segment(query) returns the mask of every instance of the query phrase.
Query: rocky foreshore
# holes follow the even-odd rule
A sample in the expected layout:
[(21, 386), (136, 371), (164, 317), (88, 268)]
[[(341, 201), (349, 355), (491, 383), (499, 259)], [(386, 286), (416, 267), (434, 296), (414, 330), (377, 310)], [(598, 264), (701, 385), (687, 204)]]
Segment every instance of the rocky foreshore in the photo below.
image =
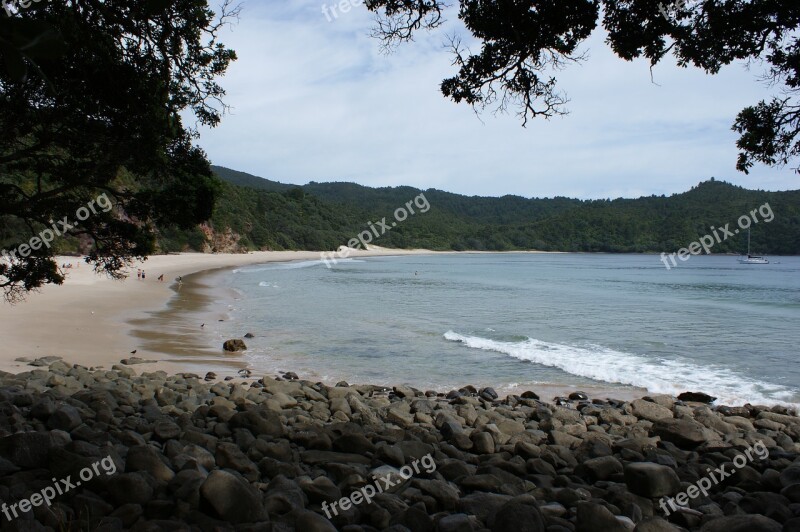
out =
[[(742, 407), (710, 406), (702, 393), (677, 398), (658, 394), (629, 402), (585, 397), (581, 392), (548, 404), (531, 392), (499, 399), (492, 389), (467, 388), (444, 395), (401, 387), (351, 386), (343, 382), (334, 387), (298, 379), (295, 375), (215, 381), (213, 375), (138, 373), (128, 364), (107, 369), (85, 368), (49, 358), (22, 374), (0, 373), (0, 472), (1, 530), (133, 530), (398, 531), (462, 532), (477, 531), (666, 531), (747, 532), (800, 530), (800, 418), (786, 408), (749, 405)], [(59, 487), (49, 506), (36, 496)]]

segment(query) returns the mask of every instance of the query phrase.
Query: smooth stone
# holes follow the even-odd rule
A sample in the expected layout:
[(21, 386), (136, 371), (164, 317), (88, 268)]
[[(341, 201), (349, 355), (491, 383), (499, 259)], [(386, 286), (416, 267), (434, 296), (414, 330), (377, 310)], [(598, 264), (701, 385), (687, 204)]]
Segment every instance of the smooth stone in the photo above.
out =
[(628, 463), (624, 468), (624, 476), (627, 487), (635, 494), (650, 498), (656, 498), (674, 495), (680, 491), (680, 479), (673, 469), (666, 466), (648, 462), (641, 462), (637, 463)]
[(762, 515), (733, 515), (714, 519), (704, 524), (700, 530), (702, 532), (782, 532), (783, 528), (781, 524)]
[(219, 470), (212, 471), (199, 489), (204, 501), (208, 502), (220, 518), (233, 524), (246, 523), (255, 523), (267, 517), (263, 507), (262, 496), (259, 491), (231, 473)]
[(717, 398), (701, 392), (684, 392), (678, 395), (678, 400), (690, 402), (697, 402), (709, 404), (715, 401)]

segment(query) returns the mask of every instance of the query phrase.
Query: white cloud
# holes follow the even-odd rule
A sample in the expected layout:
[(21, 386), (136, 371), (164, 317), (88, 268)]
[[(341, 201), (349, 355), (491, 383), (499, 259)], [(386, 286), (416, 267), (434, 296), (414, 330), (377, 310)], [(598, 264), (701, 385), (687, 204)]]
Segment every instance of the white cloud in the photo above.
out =
[(735, 171), (735, 134), (729, 129), (738, 111), (767, 96), (766, 88), (741, 66), (727, 67), (718, 76), (708, 76), (696, 69), (682, 69), (666, 63), (655, 68), (653, 84), (646, 61), (626, 62), (614, 57), (598, 31), (586, 44), (590, 59), (559, 74), (560, 87), (570, 96), (569, 116), (533, 121), (524, 129), (515, 115), (495, 116), (487, 111), (479, 120), (468, 106), (454, 104), (439, 93), (439, 82), (454, 72), (444, 45), (446, 32), (459, 31), (458, 20), (451, 20), (443, 31), (419, 34), (415, 43), (403, 45), (392, 56), (381, 55), (378, 42), (367, 35), (375, 22), (362, 5), (328, 23), (319, 0), (294, 0), (287, 2), (245, 2), (240, 24), (222, 38), (240, 56), (222, 82), (233, 110), (215, 130), (202, 130), (201, 144), (214, 163), (280, 181), (301, 184), (310, 181), (352, 181), (371, 186), (409, 185), (421, 188), (432, 187), (467, 194), (541, 196), (611, 197), (680, 192), (712, 176), (750, 188), (796, 189), (797, 177), (788, 169), (758, 168), (748, 176)]

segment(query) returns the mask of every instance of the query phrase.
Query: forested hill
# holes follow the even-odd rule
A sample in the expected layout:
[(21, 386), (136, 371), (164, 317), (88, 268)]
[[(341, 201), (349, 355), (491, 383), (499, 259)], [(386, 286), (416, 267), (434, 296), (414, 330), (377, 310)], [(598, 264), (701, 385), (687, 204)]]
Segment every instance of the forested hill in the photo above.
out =
[[(786, 255), (800, 254), (800, 191), (774, 192), (754, 191), (711, 179), (682, 194), (613, 200), (581, 200), (559, 197), (548, 199), (529, 199), (517, 196), (491, 197), (472, 197), (431, 189), (423, 192), (431, 207), (427, 213), (412, 216), (374, 242), (384, 247), (418, 247), (442, 250), (523, 250), (619, 252), (674, 252), (709, 233), (711, 226), (720, 227), (728, 223), (733, 230), (738, 218), (768, 202), (775, 216), (771, 222), (754, 224), (752, 230), (753, 252)], [(394, 211), (424, 191), (409, 187), (372, 188), (350, 183), (310, 183), (300, 188), (220, 167), (212, 168), (226, 184), (213, 220), (217, 233), (228, 228), (241, 238), (240, 245), (249, 249), (335, 249), (366, 229), (368, 221), (375, 222), (385, 217), (391, 222)], [(714, 253), (739, 253), (746, 249), (746, 237), (741, 234), (714, 246)], [(171, 247), (179, 245), (182, 238), (176, 238)]]

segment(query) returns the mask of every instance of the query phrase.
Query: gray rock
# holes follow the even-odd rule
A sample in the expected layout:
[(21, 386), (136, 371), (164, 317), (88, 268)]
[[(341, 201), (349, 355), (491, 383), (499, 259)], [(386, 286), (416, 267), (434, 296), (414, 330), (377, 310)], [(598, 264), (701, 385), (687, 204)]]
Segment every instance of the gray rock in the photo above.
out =
[(523, 441), (520, 441), (515, 444), (514, 453), (520, 456), (525, 459), (536, 458), (540, 457), (542, 453), (542, 449), (538, 446), (532, 443)]
[(513, 499), (502, 506), (497, 511), (493, 516), (493, 522), (491, 526), (492, 532), (544, 532), (546, 529), (544, 519), (536, 503), (536, 500), (531, 496), (521, 496)]
[(350, 434), (345, 434), (335, 439), (332, 443), (333, 449), (338, 452), (354, 453), (364, 455), (368, 453), (372, 453), (376, 451), (376, 446), (367, 438), (363, 434), (352, 433)]
[(475, 451), (479, 454), (493, 454), (495, 451), (495, 443), (490, 433), (484, 432), (478, 432), (473, 434), (472, 439)]
[(159, 440), (164, 441), (178, 438), (181, 433), (181, 428), (174, 422), (167, 420), (163, 420), (155, 423), (154, 428), (154, 433)]
[(111, 513), (110, 516), (118, 519), (121, 521), (122, 527), (129, 528), (140, 518), (143, 513), (143, 509), (141, 505), (137, 504), (123, 504)]
[(33, 360), (35, 361), (29, 363), (30, 366), (41, 367), (49, 366), (53, 363), (58, 361), (62, 359), (62, 357), (56, 356), (48, 356), (39, 358)]
[(224, 342), (223, 346), (223, 350), (229, 352), (235, 352), (244, 351), (248, 349), (245, 343), (242, 339), (231, 339)]
[(393, 388), (395, 395), (401, 398), (414, 398), (416, 395), (415, 391), (413, 388), (405, 386), (397, 386)]
[(578, 475), (583, 476), (594, 483), (599, 480), (607, 480), (613, 476), (623, 473), (623, 465), (619, 460), (612, 456), (604, 456), (587, 460), (578, 466), (575, 471)]
[(45, 396), (35, 401), (31, 407), (31, 411), (30, 412), (31, 416), (40, 420), (46, 420), (55, 413), (56, 409), (55, 401), (49, 396)]
[(672, 412), (669, 408), (659, 405), (654, 402), (647, 401), (643, 399), (638, 399), (631, 402), (633, 416), (653, 422), (663, 419), (673, 418), (674, 416)]
[(63, 430), (67, 432), (71, 431), (81, 425), (82, 421), (80, 414), (76, 408), (70, 405), (60, 405), (50, 417), (47, 422), (47, 425), (50, 429)]
[(16, 472), (20, 470), (20, 468), (16, 466), (10, 461), (5, 458), (0, 457), (0, 477), (6, 476)]
[(29, 469), (37, 468), (48, 462), (49, 453), (55, 446), (51, 434), (46, 432), (28, 432), (24, 433), (19, 433), (0, 439), (0, 454), (6, 458), (16, 466)]
[(285, 514), (292, 511), (301, 510), (305, 508), (307, 501), (306, 497), (302, 490), (294, 480), (289, 479), (282, 475), (278, 475), (269, 482), (265, 497), (265, 509), (272, 513)]
[(422, 492), (434, 498), (442, 509), (449, 511), (454, 510), (457, 506), (460, 494), (458, 489), (446, 482), (441, 480), (434, 480), (416, 479), (411, 483)]
[(635, 494), (650, 498), (656, 498), (667, 496), (674, 495), (680, 491), (680, 479), (673, 469), (662, 465), (646, 462), (628, 463), (624, 469), (624, 476), (627, 487)]
[(700, 424), (692, 420), (686, 419), (662, 419), (655, 422), (651, 432), (665, 440), (683, 448), (694, 448), (708, 440), (706, 429)]
[(336, 532), (337, 530), (330, 521), (315, 513), (307, 510), (302, 510), (296, 513), (295, 529), (300, 531), (317, 532)]
[[(793, 484), (786, 487), (781, 490), (780, 494), (786, 498), (793, 503), (800, 503), (800, 483), (796, 484)], [(0, 474), (2, 474), (2, 468), (0, 468)]]
[(581, 502), (577, 504), (577, 513), (576, 532), (596, 532), (600, 531), (607, 532), (628, 532), (628, 528), (621, 523), (607, 508), (599, 504), (588, 502)]
[(697, 402), (709, 404), (715, 401), (717, 397), (713, 397), (707, 394), (700, 392), (684, 392), (678, 395), (678, 400), (692, 402)]
[(260, 476), (259, 469), (241, 450), (238, 445), (231, 443), (218, 443), (216, 451), (216, 464), (221, 468), (229, 468), (240, 472), (249, 481), (254, 482), (258, 480)]
[(788, 487), (796, 484), (800, 484), (800, 464), (796, 464), (798, 465), (793, 465), (783, 470), (780, 474), (780, 482), (783, 487)]
[(387, 412), (386, 417), (387, 421), (394, 423), (402, 427), (410, 427), (414, 425), (414, 416), (408, 409), (408, 405), (404, 403), (404, 406), (397, 406), (390, 408)]
[(152, 500), (154, 490), (140, 473), (121, 473), (113, 476), (107, 481), (107, 488), (109, 492), (118, 505), (129, 504), (135, 504), (142, 505)]
[(242, 428), (248, 429), (253, 435), (257, 437), (261, 435), (272, 437), (280, 437), (284, 435), (286, 431), (279, 418), (275, 413), (261, 409), (256, 411), (252, 410), (237, 413), (232, 416), (228, 422), (231, 429)]
[(320, 504), (324, 501), (329, 502), (340, 499), (342, 495), (338, 487), (326, 476), (319, 476), (312, 482), (307, 482), (301, 485), (301, 487), (311, 503)]
[(129, 449), (128, 455), (126, 461), (126, 472), (133, 472), (142, 471), (148, 473), (157, 481), (166, 483), (172, 480), (175, 475), (174, 471), (167, 465), (168, 460), (154, 448), (150, 446), (138, 446)]
[(329, 451), (324, 451), (310, 450), (301, 453), (301, 458), (304, 463), (311, 464), (338, 463), (345, 464), (349, 463), (369, 465), (373, 461), (369, 458), (358, 454), (348, 453), (341, 453)]
[(487, 401), (491, 402), (495, 400), (499, 397), (497, 393), (494, 389), (490, 387), (486, 387), (479, 391), (479, 396), (483, 399)]
[(262, 504), (262, 498), (260, 492), (241, 479), (232, 474), (225, 471), (216, 470), (210, 473), (208, 477), (202, 485), (200, 491), (203, 501), (209, 504), (220, 518), (231, 523), (254, 523), (262, 520), (267, 517)]
[(154, 363), (158, 362), (154, 360), (149, 360), (138, 357), (129, 357), (131, 358), (122, 359), (120, 362), (124, 365), (131, 365), (146, 364)]
[(461, 513), (454, 514), (451, 514), (444, 517), (439, 520), (437, 526), (437, 532), (473, 532), (474, 529), (468, 515)]
[(476, 492), (463, 497), (459, 501), (457, 511), (476, 516), (481, 522), (486, 522), (489, 515), (494, 513), (512, 498), (511, 496), (491, 493), (480, 492)]
[(660, 517), (655, 516), (653, 517), (645, 518), (636, 525), (634, 532), (681, 532), (681, 529)]
[(781, 524), (773, 520), (761, 515), (732, 515), (711, 520), (702, 526), (701, 532), (781, 532), (783, 528)]

